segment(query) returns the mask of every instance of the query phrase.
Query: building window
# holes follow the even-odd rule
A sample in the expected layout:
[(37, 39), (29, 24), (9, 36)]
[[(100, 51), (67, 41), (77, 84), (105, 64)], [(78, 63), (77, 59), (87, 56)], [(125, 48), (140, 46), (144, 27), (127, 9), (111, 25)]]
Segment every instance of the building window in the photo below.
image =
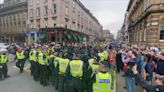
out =
[(76, 17), (75, 12), (74, 10), (73, 12), (73, 19), (75, 20)]
[(33, 9), (30, 9), (30, 17), (33, 17)]
[(37, 9), (36, 16), (40, 16), (40, 8), (38, 7)]
[(161, 25), (160, 26), (160, 40), (164, 40), (164, 24), (163, 24)]
[(45, 19), (45, 28), (49, 27), (48, 26), (48, 19)]
[(56, 25), (54, 22), (54, 27), (55, 29)]
[(46, 6), (48, 5), (44, 6), (44, 15), (48, 15), (48, 6)]
[(52, 13), (55, 14), (56, 14), (56, 4), (53, 4), (53, 9)]
[(65, 10), (65, 15), (69, 16), (67, 15), (69, 15), (69, 10), (67, 6)]
[(75, 6), (75, 1), (73, 0), (72, 5), (73, 3), (73, 9)]

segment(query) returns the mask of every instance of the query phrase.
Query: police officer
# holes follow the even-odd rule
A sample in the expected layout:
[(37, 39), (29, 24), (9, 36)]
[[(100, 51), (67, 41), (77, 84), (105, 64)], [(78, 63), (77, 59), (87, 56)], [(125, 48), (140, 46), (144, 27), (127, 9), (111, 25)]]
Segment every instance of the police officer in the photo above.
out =
[(83, 82), (86, 81), (86, 77), (85, 79), (86, 73), (86, 65), (85, 67), (84, 62), (79, 59), (80, 57), (80, 55), (78, 54), (73, 57), (75, 59), (70, 62), (70, 67), (69, 65), (70, 69), (70, 73), (72, 76), (72, 78), (70, 82), (70, 92), (83, 92)]
[(47, 84), (46, 73), (46, 56), (41, 50), (38, 55), (39, 71), (39, 75), (40, 83), (41, 84), (44, 86), (48, 85)]
[(88, 60), (89, 64), (87, 75), (88, 73), (87, 77), (88, 76), (87, 80), (88, 78), (88, 87), (87, 92), (93, 92), (92, 85), (93, 87), (93, 82), (92, 77), (98, 72), (99, 66), (99, 62), (96, 61), (98, 61), (96, 57), (92, 58)]
[(35, 63), (33, 77), (35, 81), (38, 81), (39, 80), (40, 70), (40, 65), (38, 61), (38, 57), (39, 53), (42, 53), (41, 49), (39, 47), (36, 52), (36, 63)]
[(109, 74), (107, 67), (106, 65), (105, 67), (105, 63), (101, 63), (99, 68), (99, 72), (93, 77), (95, 80), (93, 84), (93, 92), (111, 92), (111, 74)]
[(29, 58), (31, 65), (31, 75), (34, 75), (34, 73), (36, 69), (35, 70), (36, 67), (36, 62), (37, 64), (36, 60), (37, 62), (37, 56), (36, 58), (37, 54), (37, 53), (35, 49), (32, 49), (29, 54)]
[(55, 52), (54, 55), (54, 62), (52, 63), (54, 63), (53, 76), (52, 75), (54, 84), (56, 91), (58, 89), (59, 77), (59, 62), (62, 58), (61, 57), (62, 54), (58, 51), (59, 52)]
[(23, 50), (21, 49), (19, 49), (16, 53), (17, 60), (16, 65), (20, 70), (20, 73), (24, 72), (23, 71), (24, 66), (25, 62), (25, 54)]
[(0, 55), (0, 80), (2, 80), (2, 77), (5, 78), (9, 77), (7, 73), (8, 73), (7, 62), (8, 62), (8, 58), (6, 54), (6, 51), (2, 51)]
[(59, 66), (59, 70), (58, 68), (59, 72), (59, 85), (58, 88), (59, 86), (58, 92), (68, 92), (68, 87), (69, 89), (68, 85), (69, 75), (69, 68), (68, 68), (70, 60), (67, 58), (67, 53), (63, 53), (62, 57), (63, 58), (59, 59), (59, 64), (58, 62)]
[(50, 82), (51, 81), (53, 86), (54, 86), (53, 74), (54, 64), (54, 53), (52, 52), (50, 52), (49, 60), (48, 65), (49, 63), (50, 76), (50, 80), (51, 78)]
[(101, 62), (105, 60), (105, 56), (103, 52), (103, 49), (100, 49), (100, 53), (99, 51), (98, 56), (100, 57), (100, 61), (98, 62)]

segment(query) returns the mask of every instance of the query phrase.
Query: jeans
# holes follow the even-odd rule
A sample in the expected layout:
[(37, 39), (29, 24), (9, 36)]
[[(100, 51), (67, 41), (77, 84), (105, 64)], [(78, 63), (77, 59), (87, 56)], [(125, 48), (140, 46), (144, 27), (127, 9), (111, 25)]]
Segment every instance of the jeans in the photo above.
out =
[(132, 78), (126, 77), (126, 82), (127, 92), (135, 92), (135, 78)]

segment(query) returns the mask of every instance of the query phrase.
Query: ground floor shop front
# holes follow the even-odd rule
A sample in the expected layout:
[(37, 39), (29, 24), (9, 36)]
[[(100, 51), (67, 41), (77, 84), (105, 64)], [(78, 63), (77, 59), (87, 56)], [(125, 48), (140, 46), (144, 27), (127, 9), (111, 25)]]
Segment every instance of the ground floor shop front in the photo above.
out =
[(0, 34), (0, 42), (3, 43), (10, 43), (8, 44), (15, 43), (23, 43), (27, 42), (27, 35), (25, 34)]
[(29, 44), (36, 42), (47, 43), (51, 42), (60, 43), (84, 43), (89, 41), (89, 36), (84, 34), (85, 33), (77, 32), (79, 31), (74, 31), (69, 29), (61, 28), (43, 28), (36, 30), (37, 29), (32, 29), (32, 30), (28, 32), (28, 43), (31, 43)]

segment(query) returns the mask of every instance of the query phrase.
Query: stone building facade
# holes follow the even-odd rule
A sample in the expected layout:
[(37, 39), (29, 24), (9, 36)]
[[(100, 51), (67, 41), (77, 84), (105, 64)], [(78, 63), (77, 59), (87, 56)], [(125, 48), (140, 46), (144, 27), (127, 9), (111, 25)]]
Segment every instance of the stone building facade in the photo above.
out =
[(130, 43), (134, 44), (143, 45), (147, 45), (152, 46), (150, 45), (155, 45), (159, 46), (164, 49), (164, 0), (130, 0), (127, 11), (129, 14), (129, 19), (128, 17), (129, 22), (129, 26), (128, 30), (130, 39), (129, 37), (129, 39)]
[(4, 3), (0, 5), (0, 42), (6, 42), (10, 43), (15, 42), (24, 42), (28, 39), (26, 39), (27, 26), (27, 0), (4, 0)]
[[(67, 34), (68, 32), (70, 35), (70, 30), (72, 35), (77, 35), (80, 33), (92, 38), (93, 36), (95, 37), (99, 37), (101, 36), (102, 28), (101, 24), (98, 21), (90, 12), (80, 1), (81, 0), (28, 0), (28, 22), (31, 30), (32, 29), (40, 29), (44, 28), (48, 33), (48, 39), (51, 41), (62, 42)], [(51, 30), (46, 30), (45, 28), (49, 29)]]
[(114, 40), (114, 36), (111, 32), (110, 34), (110, 30), (105, 29), (104, 31), (103, 29), (102, 35), (103, 33), (102, 38), (103, 39), (107, 42), (112, 42)]

